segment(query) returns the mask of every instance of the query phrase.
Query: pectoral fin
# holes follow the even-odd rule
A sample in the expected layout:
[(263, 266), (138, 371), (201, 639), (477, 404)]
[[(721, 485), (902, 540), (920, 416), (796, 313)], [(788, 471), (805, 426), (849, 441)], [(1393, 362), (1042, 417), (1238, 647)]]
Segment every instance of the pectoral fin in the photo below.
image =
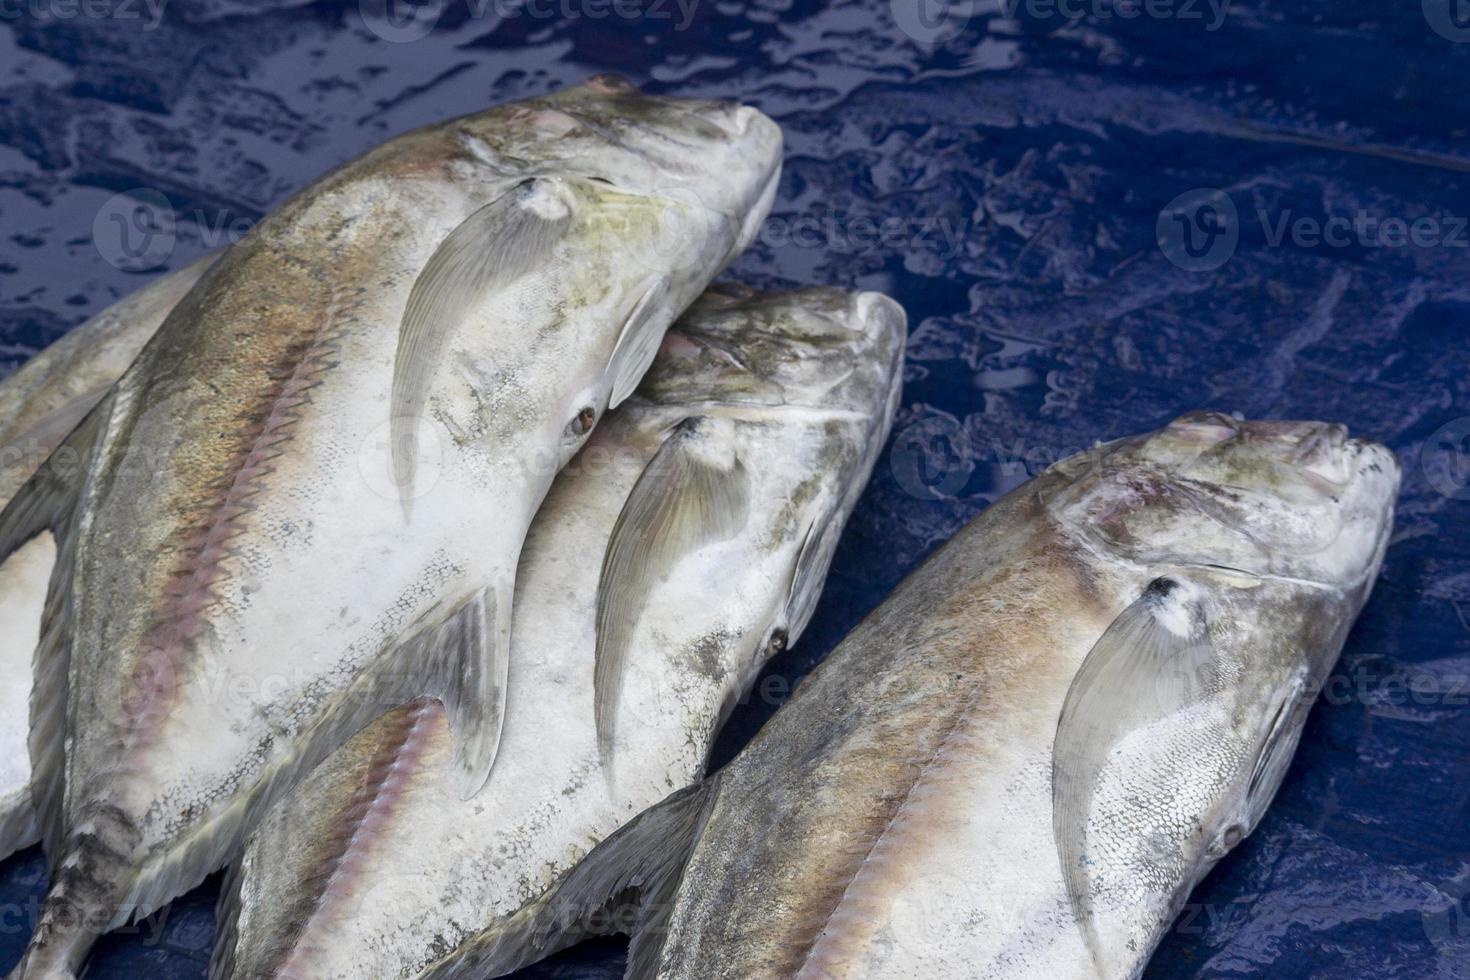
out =
[(732, 447), (731, 422), (696, 415), (679, 424), (641, 474), (614, 527), (605, 554), (599, 587), (596, 622), (595, 708), (599, 745), (606, 759), (610, 753), (633, 634), (654, 584), (667, 578), (679, 560), (710, 543), (729, 539), (747, 523), (750, 503), (749, 475)]
[(650, 319), (657, 302), (667, 291), (669, 280), (665, 275), (656, 278), (645, 291), (626, 321), (609, 363), (608, 372), (612, 379), (609, 408), (615, 408), (634, 392), (656, 355), (663, 338), (663, 331), (656, 329)]
[(787, 643), (794, 643), (811, 619), (825, 583), (835, 548), (838, 527), (819, 527), (815, 519), (807, 528), (792, 570), (785, 609)]
[(1140, 598), (1122, 612), (1091, 649), (1070, 685), (1058, 722), (1052, 757), (1053, 820), (1055, 841), (1069, 901), (1100, 973), (1106, 975), (1092, 913), (1092, 868), (1097, 857), (1089, 852), (1088, 827), (1096, 785), (1122, 739), (1143, 727), (1200, 702), (1219, 686), (1217, 659), (1211, 643), (1205, 588), (1187, 579), (1173, 575), (1152, 581)]
[(405, 505), (412, 499), (416, 451), (417, 426), (428, 397), (430, 383), (452, 335), (457, 331), (480, 298), (545, 264), (570, 226), (575, 203), (564, 181), (554, 178), (537, 178), (524, 183), (463, 221), (439, 246), (418, 277), (407, 301), (400, 329), (392, 389), (392, 450), (395, 481)]

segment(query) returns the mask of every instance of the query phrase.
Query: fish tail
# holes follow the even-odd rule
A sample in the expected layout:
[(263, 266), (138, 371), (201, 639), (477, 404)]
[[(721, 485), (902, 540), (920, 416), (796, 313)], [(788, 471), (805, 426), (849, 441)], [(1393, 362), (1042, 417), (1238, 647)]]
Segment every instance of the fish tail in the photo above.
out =
[(10, 975), (10, 980), (71, 980), (78, 975), (97, 937), (127, 920), (128, 916), (120, 900), (128, 857), (126, 850), (109, 841), (117, 830), (103, 814), (95, 814), (68, 837), (63, 848), (53, 859), (52, 881), (33, 934), (20, 963)]

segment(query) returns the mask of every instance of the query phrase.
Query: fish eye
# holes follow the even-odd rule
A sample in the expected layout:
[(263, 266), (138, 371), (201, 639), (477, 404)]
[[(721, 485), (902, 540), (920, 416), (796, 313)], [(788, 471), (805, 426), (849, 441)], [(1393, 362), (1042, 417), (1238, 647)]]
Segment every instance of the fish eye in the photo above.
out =
[(568, 426), (569, 431), (575, 436), (579, 437), (584, 436), (592, 430), (596, 420), (596, 410), (591, 406), (584, 406)]
[(767, 647), (769, 654), (773, 656), (783, 652), (787, 647), (789, 641), (788, 632), (784, 629), (777, 629), (772, 634), (768, 642)]

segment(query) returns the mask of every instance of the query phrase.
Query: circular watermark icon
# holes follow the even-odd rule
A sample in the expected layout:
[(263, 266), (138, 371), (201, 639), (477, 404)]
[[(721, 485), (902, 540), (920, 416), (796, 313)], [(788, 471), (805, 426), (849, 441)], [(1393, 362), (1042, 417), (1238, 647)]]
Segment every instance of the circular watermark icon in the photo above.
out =
[(368, 31), (383, 40), (392, 43), (409, 43), (421, 40), (429, 35), (438, 24), (445, 10), (445, 0), (358, 0), (357, 9), (359, 18)]
[(443, 472), (445, 447), (439, 428), (427, 417), (387, 420), (373, 430), (359, 447), (358, 458), (359, 473), (372, 492), (386, 499), (403, 501), (416, 500), (428, 494), (438, 483)]
[(1438, 34), (1449, 41), (1459, 43), (1470, 42), (1470, 0), (1422, 0), (1422, 8), (1424, 16), (1430, 27)]
[(968, 25), (975, 15), (978, 0), (890, 0), (891, 15), (895, 24), (901, 32), (913, 40), (922, 44), (933, 45), (941, 44), (959, 35)]
[(99, 253), (108, 263), (121, 270), (129, 272), (148, 272), (162, 267), (172, 255), (176, 244), (176, 213), (167, 197), (154, 188), (136, 188), (113, 196), (99, 210), (94, 220), (93, 241)]
[(934, 416), (916, 422), (896, 434), (890, 456), (890, 467), (896, 481), (905, 492), (918, 499), (931, 500), (953, 499), (968, 483), (975, 469), (975, 448), (968, 432), (956, 419), (946, 416)]
[(1176, 196), (1159, 214), (1156, 224), (1156, 237), (1160, 249), (1172, 264), (1188, 271), (1199, 272), (1212, 271), (1221, 267), (1234, 255), (1239, 242), (1240, 222), (1236, 206), (1227, 194), (1216, 188), (1197, 188)]
[(1445, 424), (1427, 439), (1421, 451), (1421, 468), (1430, 485), (1444, 496), (1457, 500), (1470, 500), (1470, 417), (1463, 417)]

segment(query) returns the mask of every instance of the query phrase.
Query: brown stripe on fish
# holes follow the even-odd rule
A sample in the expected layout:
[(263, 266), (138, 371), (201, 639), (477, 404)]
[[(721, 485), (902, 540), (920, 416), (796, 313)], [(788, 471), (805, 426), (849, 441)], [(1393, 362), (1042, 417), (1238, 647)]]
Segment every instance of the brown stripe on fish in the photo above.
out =
[(163, 589), (163, 600), (156, 609), (133, 670), (121, 717), (124, 752), (150, 741), (163, 724), (183, 682), (187, 660), (203, 628), (206, 615), (218, 600), (217, 586), (228, 577), (227, 560), (235, 555), (230, 543), (245, 530), (245, 522), (272, 472), (322, 377), (335, 366), (342, 332), (341, 319), (347, 308), (334, 285), (325, 309), (304, 338), (289, 338), (279, 353), (266, 352), (264, 391), (255, 409), (239, 414), (235, 451), (225, 457), (213, 481), (199, 481), (210, 488), (197, 508), (204, 516), (182, 530), (177, 563)]
[(326, 851), (302, 880), (305, 900), (299, 905), (296, 931), (278, 950), (268, 976), (305, 977), (316, 975), (311, 962), (320, 935), (324, 942), (331, 931), (334, 917), (353, 901), (356, 882), (411, 787), (421, 759), (438, 742), (448, 738), (448, 727), (443, 707), (437, 699), (420, 698), (384, 717), (375, 725), (378, 742), (347, 805), (334, 819), (324, 838)]
[(851, 851), (852, 860), (843, 871), (845, 882), (838, 897), (810, 933), (810, 943), (790, 972), (796, 980), (816, 980), (845, 974), (852, 958), (859, 955), (885, 918), (885, 910), (903, 873), (903, 853), (946, 838), (944, 823), (955, 816), (944, 809), (945, 777), (950, 764), (973, 752), (975, 735), (968, 723), (981, 697), (976, 693), (962, 700), (943, 724), (922, 733), (909, 762), (909, 781), (884, 801), (886, 810), (879, 814), (870, 840)]

